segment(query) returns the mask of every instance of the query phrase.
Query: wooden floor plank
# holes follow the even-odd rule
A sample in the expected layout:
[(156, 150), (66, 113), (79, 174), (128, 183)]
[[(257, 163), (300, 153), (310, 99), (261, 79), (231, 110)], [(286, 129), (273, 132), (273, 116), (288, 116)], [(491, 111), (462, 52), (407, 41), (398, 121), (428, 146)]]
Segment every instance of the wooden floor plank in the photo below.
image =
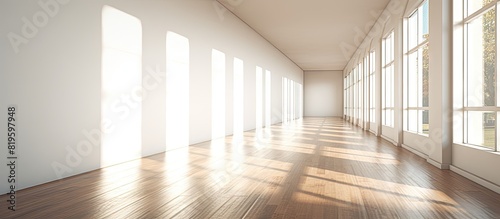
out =
[[(17, 211), (11, 212), (5, 206), (0, 209), (0, 218), (500, 218), (500, 194), (495, 193), (451, 171), (437, 169), (420, 157), (360, 129), (338, 118), (319, 118), (306, 118), (286, 125), (275, 125), (261, 132), (249, 131), (240, 140), (229, 137), (215, 141), (202, 143), (82, 174), (19, 191), (17, 195), (18, 202)], [(2, 195), (0, 200), (6, 200), (8, 196)]]

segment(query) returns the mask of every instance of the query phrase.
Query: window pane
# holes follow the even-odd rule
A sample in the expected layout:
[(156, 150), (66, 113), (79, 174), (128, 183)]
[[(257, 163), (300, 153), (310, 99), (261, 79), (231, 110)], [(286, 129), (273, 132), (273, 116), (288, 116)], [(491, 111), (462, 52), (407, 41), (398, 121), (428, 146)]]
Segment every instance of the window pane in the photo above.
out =
[(417, 132), (418, 132), (418, 122), (417, 124), (418, 118), (418, 110), (408, 110), (408, 131)]
[(390, 72), (389, 79), (389, 93), (390, 91), (389, 96), (390, 103), (389, 105), (390, 107), (394, 107), (394, 65), (391, 65), (389, 68), (389, 74)]
[(417, 91), (418, 83), (416, 83), (418, 78), (418, 74), (417, 76), (419, 66), (418, 65), (418, 52), (416, 51), (408, 55), (408, 103), (408, 107), (417, 107), (418, 105), (418, 93)]
[(390, 55), (389, 62), (393, 61), (394, 59), (394, 32), (391, 32), (391, 34), (389, 38), (390, 45), (389, 46), (389, 51)]
[(393, 110), (388, 110), (388, 116), (387, 121), (388, 119), (388, 123), (387, 125), (392, 127), (393, 125)]
[(429, 133), (429, 111), (427, 110), (423, 110), (419, 111), (419, 116), (421, 116), (421, 121), (419, 118), (421, 126), (421, 130), (419, 130), (420, 133), (427, 134)]
[(375, 53), (373, 50), (370, 54), (370, 71), (372, 74), (375, 70)]
[(496, 93), (495, 74), (496, 49), (495, 36), (495, 10), (493, 9), (479, 17), (467, 25), (467, 79), (468, 85), (467, 92), (467, 102), (468, 106), (494, 106), (495, 104)]
[(422, 88), (422, 106), (424, 107), (428, 107), (429, 105), (429, 51), (429, 47), (427, 43), (423, 48), (422, 51), (422, 80), (421, 84)]
[(370, 109), (370, 122), (375, 123), (375, 109)]
[(386, 97), (385, 99), (386, 91), (386, 86), (387, 88), (386, 79), (386, 69), (384, 69), (382, 75), (382, 80), (381, 84), (382, 83), (381, 87), (382, 93), (382, 108), (385, 108), (386, 104)]
[(384, 95), (385, 102), (385, 106), (383, 107), (389, 107), (391, 105), (390, 92), (390, 85), (391, 87), (390, 78), (390, 70), (388, 67), (386, 70), (385, 77), (385, 85), (386, 85), (384, 89), (385, 89), (385, 97)]
[(386, 40), (383, 40), (382, 43), (382, 52), (381, 56), (382, 62), (382, 66), (385, 66), (387, 62), (386, 61)]
[(429, 7), (429, 3), (427, 0), (419, 9), (420, 18), (419, 21), (419, 42), (422, 42), (428, 39), (429, 33)]
[(383, 115), (382, 113), (383, 117), (383, 125), (389, 126), (389, 116), (390, 118), (389, 110), (383, 110)]
[(480, 9), (484, 6), (494, 1), (495, 0), (466, 0), (466, 5), (465, 3), (466, 9), (466, 16), (468, 16), (472, 14)]
[(482, 146), (493, 149), (495, 145), (495, 125), (496, 117), (494, 112), (487, 112), (471, 111), (467, 111), (467, 134), (468, 142), (467, 143), (475, 145)]
[[(382, 71), (382, 108), (390, 108), (394, 107), (394, 64), (384, 65)], [(383, 52), (385, 55), (384, 59), (386, 59), (386, 64), (392, 62), (394, 55), (393, 46), (394, 32), (392, 32), (385, 38), (384, 38), (382, 42), (384, 46), (383, 48)], [(383, 116), (383, 125), (393, 126), (393, 110), (386, 110), (382, 112)]]
[(417, 30), (418, 24), (418, 11), (417, 11), (410, 16), (408, 20), (408, 50), (410, 50), (415, 47), (416, 47), (418, 43), (417, 44), (418, 28)]

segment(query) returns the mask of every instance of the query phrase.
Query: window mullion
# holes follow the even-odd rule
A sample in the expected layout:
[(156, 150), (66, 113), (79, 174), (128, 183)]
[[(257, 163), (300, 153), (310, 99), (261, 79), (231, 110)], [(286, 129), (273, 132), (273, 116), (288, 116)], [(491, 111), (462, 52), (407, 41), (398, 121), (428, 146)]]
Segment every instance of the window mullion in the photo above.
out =
[(494, 106), (486, 106), (482, 107), (464, 107), (464, 110), (467, 111), (489, 111), (494, 112), (499, 111), (500, 113), (500, 107)]
[(423, 42), (412, 48), (405, 54), (408, 55), (416, 51), (425, 46), (428, 42), (427, 38), (426, 40), (423, 41)]
[[(496, 7), (497, 3), (497, 1), (494, 1), (484, 6), (483, 7), (472, 14), (464, 18), (463, 22), (466, 24), (488, 12), (490, 10)], [(467, 8), (464, 12), (464, 14), (467, 14)]]
[[(499, 87), (498, 73), (499, 61), (498, 41), (500, 37), (500, 35), (497, 28), (500, 21), (498, 2), (494, 1), (498, 4), (495, 4), (495, 28), (494, 26), (495, 34), (495, 54), (496, 52), (495, 61), (495, 82), (494, 82), (496, 86), (495, 91), (496, 98), (495, 99), (495, 106), (497, 106), (498, 107), (500, 102)], [(499, 151), (500, 149), (498, 139), (500, 139), (500, 136), (498, 124), (498, 116), (499, 112), (495, 113), (495, 144), (494, 151)]]

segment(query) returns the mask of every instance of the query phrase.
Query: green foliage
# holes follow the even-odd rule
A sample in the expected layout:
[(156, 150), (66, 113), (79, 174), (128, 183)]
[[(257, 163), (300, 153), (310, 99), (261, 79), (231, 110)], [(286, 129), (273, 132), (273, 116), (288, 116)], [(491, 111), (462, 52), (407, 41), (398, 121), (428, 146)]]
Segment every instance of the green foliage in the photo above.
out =
[[(496, 24), (496, 12), (494, 8), (483, 15), (483, 47), (484, 73), (484, 82), (483, 86), (484, 90), (484, 106), (495, 106), (496, 92), (496, 71), (495, 67), (496, 57), (496, 30), (495, 32)], [(485, 4), (490, 0), (485, 0)]]

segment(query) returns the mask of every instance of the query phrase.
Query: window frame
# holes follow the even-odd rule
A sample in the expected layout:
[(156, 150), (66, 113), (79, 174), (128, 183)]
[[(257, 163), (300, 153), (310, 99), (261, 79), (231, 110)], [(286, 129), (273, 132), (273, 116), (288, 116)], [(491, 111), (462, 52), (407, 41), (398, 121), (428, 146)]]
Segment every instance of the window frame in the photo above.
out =
[[(425, 136), (429, 136), (428, 132), (424, 134), (423, 125), (419, 120), (420, 116), (418, 114), (425, 111), (429, 114), (430, 110), (430, 106), (423, 106), (423, 93), (422, 84), (420, 84), (418, 79), (416, 88), (417, 93), (417, 106), (410, 106), (410, 95), (415, 92), (415, 90), (411, 90), (409, 85), (411, 82), (409, 75), (410, 69), (410, 63), (411, 55), (417, 53), (417, 60), (423, 57), (423, 49), (427, 46), (429, 46), (429, 38), (423, 38), (421, 43), (419, 38), (423, 36), (420, 29), (421, 21), (422, 21), (418, 16), (423, 15), (421, 11), (426, 3), (429, 4), (429, 0), (423, 0), (404, 20), (403, 37), (404, 41), (403, 46), (404, 67), (403, 68), (403, 111), (404, 114), (403, 119), (403, 131)], [(417, 16), (416, 20), (417, 30), (415, 35), (411, 35), (410, 20), (413, 16)], [(418, 121), (415, 122), (417, 126), (416, 131), (410, 129), (410, 120), (414, 119)], [(417, 70), (416, 74), (417, 78), (422, 77), (422, 82), (423, 84), (423, 70), (421, 73)], [(417, 117), (415, 118), (409, 116), (411, 111), (417, 111)], [(415, 37), (415, 45), (411, 45), (410, 38)], [(429, 11), (427, 11), (428, 15), (427, 20), (429, 23)], [(422, 56), (418, 55), (422, 49)], [(422, 121), (424, 119), (422, 115), (421, 117)], [(421, 68), (422, 66), (418, 66), (417, 68)]]
[(364, 115), (363, 109), (364, 107), (364, 93), (364, 71), (363, 67), (362, 62), (359, 62), (357, 66), (357, 74), (358, 80), (357, 78), (358, 88), (358, 119), (357, 124), (358, 126), (362, 126), (362, 124), (364, 121), (363, 115)]
[[(366, 124), (370, 123), (370, 83), (369, 79), (370, 74), (369, 73), (370, 63), (369, 57), (370, 59), (370, 53), (368, 53), (363, 59), (363, 67), (364, 73), (363, 71), (364, 89), (364, 98), (363, 102), (364, 118), (364, 123)], [(369, 125), (365, 125), (365, 129), (366, 129), (370, 126)]]
[(375, 79), (376, 67), (376, 63), (375, 58), (376, 60), (376, 54), (374, 50), (370, 50), (369, 55), (369, 94), (369, 105), (370, 117), (369, 121), (372, 123), (376, 123), (376, 98), (375, 94), (376, 90), (375, 91), (376, 86), (375, 85), (376, 81)]
[[(382, 84), (385, 86), (381, 86), (382, 92), (382, 103), (381, 107), (382, 113), (382, 125), (388, 127), (394, 128), (395, 126), (394, 116), (395, 112), (394, 95), (395, 86), (394, 82), (395, 74), (395, 30), (393, 29), (387, 33), (382, 39), (382, 44), (381, 42), (382, 50), (382, 55), (381, 59), (382, 67)], [(391, 77), (389, 81), (391, 86), (389, 90), (391, 91), (388, 97), (387, 93), (387, 89), (385, 85), (387, 84), (387, 70), (391, 70), (390, 75)], [(391, 47), (389, 49), (390, 54), (389, 57), (391, 60), (387, 62), (387, 41), (390, 40), (389, 42)], [(391, 117), (389, 123), (387, 117), (387, 111), (391, 111), (390, 115)], [(386, 103), (389, 96), (390, 104)]]
[[(463, 117), (463, 125), (462, 129), (463, 133), (462, 140), (463, 144), (477, 147), (483, 150), (495, 152), (500, 152), (500, 147), (499, 143), (500, 135), (499, 127), (500, 123), (497, 118), (500, 118), (500, 98), (498, 74), (499, 60), (499, 52), (498, 48), (499, 36), (498, 26), (500, 22), (500, 16), (499, 8), (500, 0), (495, 0), (483, 6), (476, 11), (468, 15), (468, 0), (463, 0), (463, 18), (462, 23), (463, 45), (463, 85), (462, 93), (463, 103), (462, 113)], [(494, 62), (495, 68), (496, 81), (494, 83), (496, 86), (495, 93), (496, 97), (494, 106), (469, 106), (468, 97), (468, 81), (467, 79), (469, 74), (468, 69), (469, 58), (468, 47), (468, 24), (472, 23), (490, 11), (491, 10), (495, 10), (495, 52), (496, 53)], [(490, 112), (494, 113), (495, 117), (494, 137), (494, 142), (493, 149), (485, 145), (470, 143), (468, 139), (469, 133), (468, 117), (469, 112), (481, 112), (485, 113)]]

